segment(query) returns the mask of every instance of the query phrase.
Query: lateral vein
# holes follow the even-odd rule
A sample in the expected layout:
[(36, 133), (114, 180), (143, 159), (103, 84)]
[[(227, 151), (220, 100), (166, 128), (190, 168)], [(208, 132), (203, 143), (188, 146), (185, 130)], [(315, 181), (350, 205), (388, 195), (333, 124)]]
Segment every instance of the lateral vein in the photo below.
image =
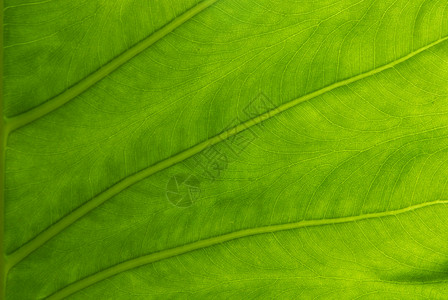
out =
[(49, 297), (48, 300), (53, 300), (62, 299), (71, 295), (94, 284), (123, 272), (159, 261), (202, 249), (239, 239), (252, 236), (304, 228), (340, 224), (394, 216), (437, 205), (444, 205), (448, 204), (448, 200), (436, 200), (436, 201), (419, 204), (396, 210), (355, 216), (316, 220), (305, 220), (297, 222), (252, 228), (233, 232), (198, 241), (177, 247), (150, 254), (126, 261), (91, 275), (64, 287)]
[(46, 115), (59, 108), (87, 90), (113, 72), (127, 62), (164, 37), (183, 24), (201, 12), (215, 3), (220, 0), (205, 0), (176, 18), (166, 25), (143, 40), (133, 46), (100, 68), (57, 96), (28, 111), (11, 118), (7, 119), (12, 132)]
[(154, 174), (166, 169), (187, 159), (209, 147), (214, 145), (279, 114), (306, 101), (310, 100), (338, 88), (355, 82), (392, 68), (433, 47), (447, 40), (448, 40), (448, 35), (397, 60), (380, 67), (339, 82), (333, 84), (311, 93), (295, 99), (283, 104), (276, 108), (238, 125), (179, 153), (133, 174), (123, 179), (110, 187), (65, 216), (42, 232), (34, 238), (9, 255), (8, 258), (11, 268), (58, 234), (91, 211), (129, 187), (142, 180)]

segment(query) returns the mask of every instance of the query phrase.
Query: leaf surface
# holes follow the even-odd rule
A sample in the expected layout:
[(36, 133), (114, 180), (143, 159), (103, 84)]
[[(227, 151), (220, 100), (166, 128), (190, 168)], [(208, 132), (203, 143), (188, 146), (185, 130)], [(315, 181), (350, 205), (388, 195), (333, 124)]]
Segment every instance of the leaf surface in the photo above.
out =
[(448, 258), (448, 11), (447, 1), (403, 0), (281, 0), (71, 1), (40, 1), (4, 0), (3, 115), (4, 226), (3, 240), (6, 299), (53, 299), (252, 298), (281, 299), (302, 298), (443, 299), (447, 296)]

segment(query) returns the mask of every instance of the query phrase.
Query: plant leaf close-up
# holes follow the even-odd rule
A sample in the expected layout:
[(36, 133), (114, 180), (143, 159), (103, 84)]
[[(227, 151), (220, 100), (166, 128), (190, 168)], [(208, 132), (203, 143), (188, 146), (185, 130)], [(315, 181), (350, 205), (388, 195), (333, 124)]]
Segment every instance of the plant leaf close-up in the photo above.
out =
[(448, 2), (444, 0), (97, 0), (2, 0), (1, 171), (1, 299), (342, 299), (448, 299)]

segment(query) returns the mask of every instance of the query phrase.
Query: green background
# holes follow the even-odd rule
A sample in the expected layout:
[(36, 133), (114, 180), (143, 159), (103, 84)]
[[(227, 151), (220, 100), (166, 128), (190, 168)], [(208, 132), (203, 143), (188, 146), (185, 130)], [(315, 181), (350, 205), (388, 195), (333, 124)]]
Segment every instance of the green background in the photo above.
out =
[[(241, 298), (294, 299), (447, 299), (448, 263), (448, 2), (435, 0), (209, 0), (203, 1), (3, 0), (3, 87), (2, 166), (3, 244), (6, 299), (60, 299), (68, 295), (72, 299), (237, 299)], [(174, 205), (168, 194), (170, 179), (181, 174), (192, 176), (200, 191), (188, 205)], [(203, 174), (211, 152), (224, 154), (228, 163), (212, 176)], [(251, 142), (235, 154), (234, 137)], [(269, 107), (259, 106), (250, 116), (246, 109), (266, 98)]]

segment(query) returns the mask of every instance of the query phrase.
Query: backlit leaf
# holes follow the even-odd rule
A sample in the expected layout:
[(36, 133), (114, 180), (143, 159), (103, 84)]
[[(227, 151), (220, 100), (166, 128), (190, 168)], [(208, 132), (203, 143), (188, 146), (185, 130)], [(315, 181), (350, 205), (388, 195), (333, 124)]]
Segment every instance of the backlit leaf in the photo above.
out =
[(156, 0), (152, 1), (60, 0), (3, 0), (3, 30), (2, 151), (3, 260), (1, 264), (5, 299), (256, 299), (447, 299), (448, 291), (448, 2), (436, 0)]

